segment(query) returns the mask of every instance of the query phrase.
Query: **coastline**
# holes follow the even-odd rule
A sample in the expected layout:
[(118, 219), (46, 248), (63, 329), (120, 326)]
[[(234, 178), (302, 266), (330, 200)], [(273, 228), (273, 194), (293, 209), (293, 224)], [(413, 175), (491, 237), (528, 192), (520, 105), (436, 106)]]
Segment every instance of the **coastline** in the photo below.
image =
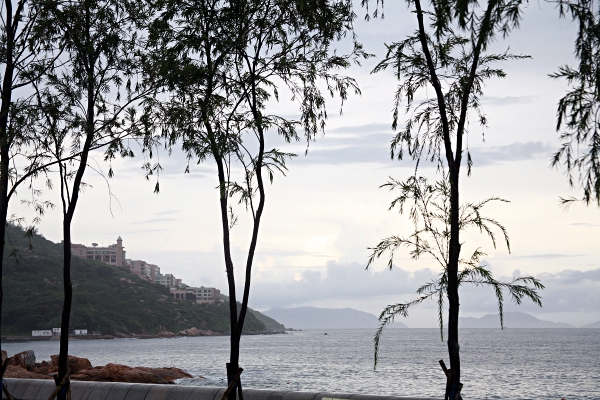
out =
[[(203, 336), (229, 336), (230, 332), (216, 332), (208, 330), (198, 330), (192, 331), (192, 329), (182, 331), (175, 333), (166, 331), (155, 334), (127, 334), (118, 332), (114, 334), (98, 335), (91, 334), (85, 335), (69, 335), (69, 340), (99, 340), (122, 339), (143, 339), (166, 338), (194, 337)], [(21, 336), (2, 336), (0, 339), (1, 342), (9, 342), (13, 343), (45, 341), (58, 341), (60, 336), (43, 337)], [(244, 331), (241, 335), (264, 335), (287, 334), (287, 331), (273, 331), (267, 330), (265, 331)]]

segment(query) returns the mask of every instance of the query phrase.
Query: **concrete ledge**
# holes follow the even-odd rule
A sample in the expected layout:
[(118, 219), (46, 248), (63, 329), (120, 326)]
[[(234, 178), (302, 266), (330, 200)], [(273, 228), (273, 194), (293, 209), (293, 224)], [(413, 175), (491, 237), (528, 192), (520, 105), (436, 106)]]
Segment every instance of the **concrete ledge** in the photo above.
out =
[[(72, 381), (71, 386), (72, 400), (220, 400), (226, 389), (218, 387), (170, 385), (99, 382), (90, 382)], [(438, 399), (407, 397), (383, 396), (360, 394), (320, 392), (300, 392), (273, 390), (244, 389), (244, 400), (436, 400)], [(53, 380), (14, 379), (9, 378), (5, 379), (9, 393), (17, 400), (47, 400), (54, 390), (55, 386)], [(1, 399), (6, 399), (4, 392)]]

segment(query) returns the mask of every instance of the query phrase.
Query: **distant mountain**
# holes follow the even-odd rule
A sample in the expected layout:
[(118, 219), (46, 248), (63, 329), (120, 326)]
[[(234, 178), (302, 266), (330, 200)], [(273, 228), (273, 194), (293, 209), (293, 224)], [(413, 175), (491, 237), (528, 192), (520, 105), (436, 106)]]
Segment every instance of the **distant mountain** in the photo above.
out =
[[(521, 312), (504, 312), (504, 328), (574, 328), (574, 326), (564, 323), (559, 323), (541, 320), (529, 314)], [(459, 318), (459, 328), (500, 328), (500, 323), (499, 314), (487, 314), (480, 318), (467, 317), (465, 318)]]
[(581, 328), (600, 328), (600, 321), (599, 321), (586, 325), (579, 327)]
[[(274, 308), (262, 313), (275, 319), (289, 328), (304, 329), (349, 329), (372, 328), (378, 327), (380, 323), (375, 315), (350, 308), (337, 309), (308, 307), (298, 307), (294, 308)], [(401, 322), (396, 322), (389, 327), (396, 328), (409, 328)]]

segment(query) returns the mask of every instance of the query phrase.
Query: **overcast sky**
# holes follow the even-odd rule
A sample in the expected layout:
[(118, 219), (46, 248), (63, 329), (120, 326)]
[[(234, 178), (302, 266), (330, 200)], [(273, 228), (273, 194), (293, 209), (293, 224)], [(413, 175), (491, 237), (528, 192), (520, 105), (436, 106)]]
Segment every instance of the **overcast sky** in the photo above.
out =
[[(384, 52), (384, 43), (402, 39), (416, 28), (415, 18), (399, 3), (386, 2), (386, 19), (363, 22), (364, 10), (358, 8), (357, 34), (368, 52), (378, 57), (348, 71), (359, 81), (363, 96), (349, 98), (340, 117), (338, 101), (331, 101), (326, 134), (311, 145), (306, 157), (304, 142), (280, 147), (284, 150), (298, 153), (286, 177), (277, 176), (267, 191), (267, 201), (254, 270), (250, 306), (260, 310), (290, 306), (350, 307), (377, 314), (385, 305), (411, 299), (416, 287), (439, 274), (438, 266), (429, 260), (411, 261), (406, 254), (399, 254), (393, 271), (386, 270), (384, 261), (365, 271), (369, 248), (388, 235), (409, 235), (412, 228), (405, 217), (387, 209), (394, 194), (379, 188), (390, 176), (402, 180), (413, 174), (413, 163), (389, 160), (393, 95), (397, 83), (392, 72), (369, 74)], [(577, 326), (600, 320), (600, 208), (575, 205), (567, 211), (558, 206), (559, 196), (580, 195), (579, 191), (569, 190), (563, 171), (549, 168), (550, 156), (560, 146), (555, 128), (556, 103), (566, 90), (564, 82), (551, 80), (547, 75), (573, 60), (574, 23), (558, 19), (558, 12), (549, 4), (530, 2), (520, 30), (513, 33), (507, 40), (494, 42), (494, 50), (532, 55), (533, 59), (504, 63), (507, 79), (488, 82), (483, 103), (490, 123), (483, 143), (481, 129), (473, 127), (467, 140), (475, 161), (472, 177), (462, 179), (463, 201), (477, 201), (495, 194), (512, 202), (491, 206), (486, 212), (508, 227), (513, 253), (501, 246), (496, 249), (476, 232), (464, 235), (465, 249), (483, 248), (492, 271), (499, 277), (535, 274), (548, 288), (542, 293), (544, 306), (541, 310), (528, 304), (506, 309), (526, 311), (548, 320), (571, 323)], [(129, 258), (141, 259), (160, 265), (162, 273), (172, 273), (190, 285), (215, 286), (226, 294), (226, 278), (222, 255), (216, 172), (209, 161), (184, 176), (185, 158), (177, 152), (170, 158), (162, 154), (161, 194), (153, 195), (154, 181), (144, 181), (140, 158), (114, 162), (115, 177), (108, 182), (115, 197), (111, 202), (105, 181), (89, 169), (84, 179), (93, 185), (80, 199), (73, 226), (74, 243), (111, 245), (120, 234)], [(461, 291), (461, 316), (479, 316), (496, 311), (493, 293), (482, 289)], [(435, 304), (431, 303), (414, 310), (405, 323), (412, 327), (436, 327)], [(236, 265), (241, 265), (249, 239), (249, 223), (243, 216), (233, 232)], [(47, 214), (39, 228), (49, 240), (61, 241), (60, 211)], [(281, 114), (294, 115), (297, 111), (284, 102), (274, 107)], [(30, 211), (14, 200), (10, 212), (30, 216)], [(422, 173), (433, 178), (434, 168), (422, 164)], [(95, 158), (99, 169), (108, 170), (99, 153)], [(58, 204), (56, 193), (44, 194)], [(281, 141), (271, 140), (272, 145), (281, 146)], [(236, 270), (241, 279), (241, 267)]]

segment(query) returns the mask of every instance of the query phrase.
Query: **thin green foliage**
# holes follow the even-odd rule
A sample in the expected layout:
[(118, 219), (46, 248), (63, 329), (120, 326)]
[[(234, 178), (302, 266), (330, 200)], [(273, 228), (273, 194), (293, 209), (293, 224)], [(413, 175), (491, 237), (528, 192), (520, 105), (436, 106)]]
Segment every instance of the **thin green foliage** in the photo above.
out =
[[(446, 37), (440, 42), (426, 36), (432, 62), (438, 78), (443, 83), (443, 111), (440, 107), (439, 97), (427, 97), (424, 101), (418, 94), (431, 86), (431, 75), (428, 69), (428, 61), (423, 52), (420, 31), (402, 41), (387, 46), (387, 54), (371, 72), (376, 73), (391, 68), (400, 82), (395, 92), (394, 101), (392, 129), (398, 130), (390, 145), (391, 158), (403, 159), (405, 152), (414, 160), (425, 160), (438, 163), (441, 168), (443, 163), (448, 164), (446, 158), (445, 135), (453, 136), (467, 134), (463, 114), (467, 109), (466, 119), (471, 114), (484, 130), (487, 126), (487, 119), (481, 103), (485, 81), (492, 78), (505, 78), (505, 72), (493, 65), (504, 61), (526, 59), (530, 56), (512, 54), (507, 51), (499, 54), (483, 54), (478, 57), (477, 72), (473, 78), (472, 85), (465, 102), (464, 81), (469, 75), (475, 56), (470, 39), (456, 35)], [(468, 174), (471, 173), (472, 161), (470, 151), (466, 147)], [(410, 115), (403, 126), (398, 125), (401, 113)]]
[[(319, 132), (323, 133), (327, 118), (326, 97), (338, 97), (342, 103), (351, 93), (360, 94), (356, 80), (339, 73), (368, 56), (355, 39), (352, 51), (341, 55), (331, 48), (345, 36), (352, 36), (354, 15), (351, 0), (320, 1), (268, 0), (235, 1), (215, 0), (184, 1), (162, 0), (156, 2), (157, 16), (149, 26), (149, 47), (153, 50), (145, 61), (147, 78), (160, 87), (161, 98), (149, 99), (146, 103), (147, 137), (145, 141), (148, 151), (162, 143), (169, 153), (174, 146), (180, 146), (188, 158), (187, 173), (192, 162), (214, 161), (217, 172), (224, 255), (228, 281), (231, 328), (231, 348), (229, 366), (235, 374), (238, 366), (240, 338), (247, 309), (253, 265), (266, 195), (265, 184), (272, 181), (277, 173), (286, 174), (287, 162), (296, 155), (270, 146), (271, 138), (278, 136), (286, 142), (305, 140), (309, 143), (314, 140)], [(243, 298), (238, 312), (230, 232), (238, 220), (231, 204), (233, 198), (250, 213), (252, 231), (246, 256)], [(272, 103), (280, 101), (281, 92), (285, 94), (300, 111), (297, 119), (273, 113)], [(160, 170), (147, 164), (148, 175)]]
[[(398, 208), (400, 213), (407, 213), (414, 226), (414, 232), (408, 237), (393, 236), (386, 238), (373, 248), (368, 262), (367, 269), (380, 257), (387, 256), (387, 266), (392, 269), (396, 252), (404, 248), (408, 249), (411, 259), (417, 260), (424, 256), (428, 256), (434, 259), (443, 270), (437, 279), (427, 283), (417, 289), (418, 298), (411, 301), (387, 306), (378, 317), (381, 323), (374, 336), (374, 368), (377, 368), (380, 342), (384, 328), (398, 316), (407, 317), (409, 310), (427, 300), (435, 299), (437, 303), (440, 336), (443, 341), (444, 304), (447, 297), (450, 230), (449, 208), (450, 196), (449, 184), (446, 179), (430, 184), (426, 178), (414, 176), (403, 182), (392, 179), (382, 186), (392, 191), (399, 191), (400, 195), (391, 202), (390, 209)], [(540, 281), (531, 276), (514, 278), (511, 282), (496, 281), (490, 270), (480, 261), (486, 254), (477, 247), (468, 258), (459, 260), (460, 269), (458, 275), (458, 285), (492, 286), (498, 303), (501, 327), (503, 328), (504, 291), (508, 291), (509, 299), (520, 305), (524, 298), (528, 298), (536, 305), (541, 306), (541, 298), (537, 291), (544, 288)], [(505, 227), (495, 219), (484, 216), (481, 210), (487, 205), (494, 202), (508, 202), (495, 196), (476, 203), (467, 203), (460, 207), (459, 224), (461, 231), (475, 228), (488, 237), (496, 249), (497, 241), (496, 231), (500, 232), (502, 240), (510, 252), (510, 241)]]
[[(481, 203), (462, 206), (459, 200), (461, 171), (464, 156), (468, 176), (475, 161), (469, 150), (469, 133), (472, 127), (479, 125), (483, 131), (487, 125), (487, 119), (481, 105), (484, 83), (491, 78), (505, 78), (505, 73), (495, 66), (498, 62), (521, 59), (528, 56), (505, 53), (495, 54), (488, 52), (489, 44), (499, 36), (506, 37), (512, 29), (518, 28), (524, 3), (520, 0), (454, 1), (446, 0), (424, 3), (420, 0), (407, 0), (406, 5), (416, 18), (418, 29), (405, 39), (388, 45), (388, 52), (373, 71), (377, 73), (391, 68), (399, 82), (394, 98), (393, 121), (392, 128), (397, 131), (390, 148), (392, 158), (403, 158), (406, 152), (415, 162), (415, 180), (420, 162), (425, 161), (435, 163), (443, 181), (436, 191), (448, 193), (448, 202), (436, 200), (424, 208), (425, 221), (438, 216), (444, 222), (443, 226), (435, 229), (426, 225), (419, 228), (409, 238), (393, 237), (385, 239), (373, 250), (372, 260), (389, 249), (392, 253), (400, 247), (411, 246), (411, 255), (416, 258), (424, 254), (432, 255), (447, 273), (446, 293), (448, 300), (448, 351), (452, 373), (446, 388), (446, 395), (457, 396), (461, 386), (460, 351), (458, 338), (459, 300), (459, 274), (465, 261), (461, 259), (461, 230), (474, 225), (496, 242), (492, 229), (499, 228), (506, 240), (506, 232), (497, 221), (483, 218), (478, 210), (489, 202), (501, 199), (491, 198)], [(377, 17), (384, 6), (383, 0), (376, 0), (372, 17)], [(408, 184), (414, 188), (413, 193), (419, 195), (420, 184), (416, 181)], [(399, 122), (401, 111), (409, 115), (402, 127)], [(441, 291), (438, 295), (438, 309), (442, 310), (444, 300)], [(413, 220), (418, 217), (418, 207), (413, 210)], [(368, 6), (370, 1), (364, 0), (362, 6)], [(432, 197), (423, 192), (423, 199)], [(428, 240), (423, 237), (434, 233)], [(464, 214), (473, 215), (471, 220)]]
[(599, 128), (600, 118), (600, 82), (598, 78), (600, 71), (600, 4), (593, 0), (557, 0), (561, 17), (569, 15), (579, 24), (575, 46), (575, 53), (578, 63), (576, 67), (564, 65), (549, 77), (566, 81), (569, 91), (559, 101), (557, 109), (557, 121), (556, 128), (560, 133), (561, 146), (551, 159), (551, 167), (564, 166), (570, 187), (580, 186), (584, 192), (582, 198), (569, 197), (560, 199), (560, 203), (567, 206), (575, 201), (582, 201), (586, 204), (596, 203), (600, 207), (600, 132)]

